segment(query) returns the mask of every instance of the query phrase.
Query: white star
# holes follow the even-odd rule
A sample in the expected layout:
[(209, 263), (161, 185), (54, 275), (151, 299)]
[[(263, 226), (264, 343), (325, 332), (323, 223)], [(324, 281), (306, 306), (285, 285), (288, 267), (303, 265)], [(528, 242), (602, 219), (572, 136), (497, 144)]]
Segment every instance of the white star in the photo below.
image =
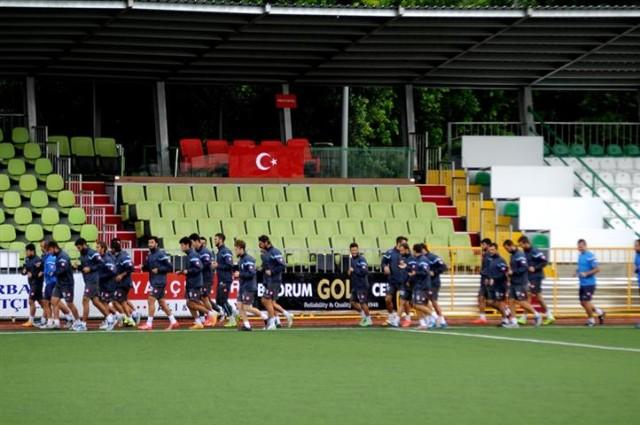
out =
[(271, 164), (273, 166), (277, 165), (278, 162), (277, 159), (273, 158), (272, 157)]

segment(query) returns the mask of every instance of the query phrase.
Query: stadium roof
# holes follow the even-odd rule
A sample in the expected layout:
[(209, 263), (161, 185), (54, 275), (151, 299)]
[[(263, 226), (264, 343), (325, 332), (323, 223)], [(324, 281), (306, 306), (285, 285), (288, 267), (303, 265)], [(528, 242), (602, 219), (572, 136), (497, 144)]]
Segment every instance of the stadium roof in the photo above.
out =
[(640, 85), (640, 6), (618, 7), (497, 8), (379, 8), (283, 6), (222, 3), (208, 0), (130, 0), (126, 1), (0, 0), (0, 76), (30, 76), (205, 83), (245, 82), (338, 85), (372, 85), (411, 84), (435, 87), (509, 88), (529, 85), (541, 89), (638, 89)]

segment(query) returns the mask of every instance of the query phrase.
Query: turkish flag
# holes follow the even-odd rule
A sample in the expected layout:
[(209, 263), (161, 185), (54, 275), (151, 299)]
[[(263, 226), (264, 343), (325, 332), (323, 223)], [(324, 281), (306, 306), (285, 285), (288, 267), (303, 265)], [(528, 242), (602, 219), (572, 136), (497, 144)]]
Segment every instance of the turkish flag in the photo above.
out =
[(253, 147), (231, 147), (229, 154), (229, 177), (304, 177), (304, 153), (302, 148), (284, 146), (278, 147), (262, 147), (260, 145)]

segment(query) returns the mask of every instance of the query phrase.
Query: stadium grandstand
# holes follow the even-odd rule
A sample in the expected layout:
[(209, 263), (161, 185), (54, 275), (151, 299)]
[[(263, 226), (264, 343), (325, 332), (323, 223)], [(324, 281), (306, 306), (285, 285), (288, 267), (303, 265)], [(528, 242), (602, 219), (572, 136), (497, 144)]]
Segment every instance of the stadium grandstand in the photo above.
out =
[[(452, 7), (259, 4), (204, 0), (0, 0), (0, 424), (204, 423), (255, 420), (265, 424), (386, 423), (402, 419), (466, 424), (486, 420), (524, 423), (633, 423), (637, 418), (640, 241), (640, 6), (523, 6)], [(497, 121), (443, 120), (442, 136), (420, 130), (433, 112), (420, 113), (419, 89), (498, 91), (510, 100), (490, 115), (506, 118)], [(638, 104), (617, 105), (638, 119), (616, 122), (560, 121), (537, 110), (533, 94), (545, 92), (635, 93)], [(354, 141), (354, 91), (369, 88), (392, 88), (388, 109), (357, 109), (360, 115), (398, 114), (397, 130), (367, 128), (369, 140), (386, 131), (390, 144)], [(498, 393), (492, 384), (508, 375), (519, 382)], [(299, 104), (320, 117), (315, 122), (296, 114)], [(319, 95), (324, 88), (336, 95), (334, 104)], [(212, 99), (191, 98), (199, 90)], [(224, 97), (234, 87), (240, 95)]]

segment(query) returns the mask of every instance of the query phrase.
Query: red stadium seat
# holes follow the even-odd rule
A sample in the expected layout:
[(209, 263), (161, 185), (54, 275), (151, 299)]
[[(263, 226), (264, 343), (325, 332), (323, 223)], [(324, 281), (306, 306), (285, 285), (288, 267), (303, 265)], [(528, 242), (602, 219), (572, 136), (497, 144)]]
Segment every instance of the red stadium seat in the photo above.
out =
[(206, 139), (207, 155), (207, 164), (209, 168), (214, 169), (222, 165), (228, 164), (229, 160), (229, 145), (226, 140), (222, 140)]
[(188, 172), (193, 169), (198, 168), (203, 168), (202, 160), (196, 160), (195, 163), (193, 158), (204, 157), (202, 142), (200, 139), (182, 139), (179, 141), (181, 164), (181, 172)]
[(313, 158), (312, 156), (310, 143), (309, 143), (308, 139), (302, 138), (292, 138), (287, 141), (287, 145), (291, 147), (298, 147), (303, 148), (304, 155), (305, 165), (310, 164), (315, 172), (318, 173), (320, 172), (320, 163), (319, 158)]
[(279, 148), (283, 146), (282, 142), (279, 140), (263, 140), (260, 144), (261, 147), (268, 148)]
[(238, 147), (253, 147), (257, 144), (252, 140), (241, 139), (237, 140), (234, 140), (233, 142), (233, 146)]

